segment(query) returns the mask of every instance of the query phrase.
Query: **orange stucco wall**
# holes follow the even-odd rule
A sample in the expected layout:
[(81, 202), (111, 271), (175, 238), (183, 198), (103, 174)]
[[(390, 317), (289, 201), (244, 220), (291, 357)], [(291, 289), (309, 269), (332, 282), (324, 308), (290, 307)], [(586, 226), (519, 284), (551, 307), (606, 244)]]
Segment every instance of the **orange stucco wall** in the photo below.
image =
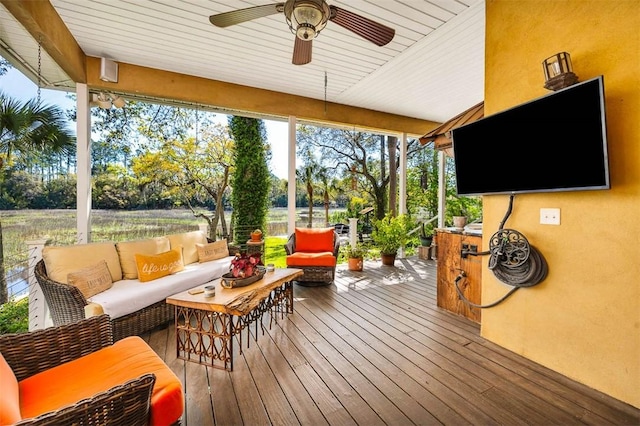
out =
[[(574, 69), (581, 82), (602, 74), (604, 81), (612, 190), (518, 195), (506, 227), (521, 231), (542, 253), (549, 264), (549, 276), (536, 287), (521, 289), (504, 303), (483, 311), (482, 335), (488, 339), (567, 376), (634, 406), (640, 407), (640, 33), (640, 2), (636, 0), (487, 0), (485, 110), (488, 115), (546, 94), (541, 61), (562, 50), (570, 53)], [(488, 237), (495, 232), (508, 206), (508, 196), (484, 196), (484, 232)], [(483, 273), (483, 303), (494, 301), (511, 288), (496, 279), (488, 268), (486, 258)], [(561, 208), (561, 222), (559, 226), (539, 224), (539, 209), (547, 207)], [(580, 157), (577, 151), (574, 163), (566, 167), (580, 167)], [(490, 238), (484, 238), (486, 250)]]

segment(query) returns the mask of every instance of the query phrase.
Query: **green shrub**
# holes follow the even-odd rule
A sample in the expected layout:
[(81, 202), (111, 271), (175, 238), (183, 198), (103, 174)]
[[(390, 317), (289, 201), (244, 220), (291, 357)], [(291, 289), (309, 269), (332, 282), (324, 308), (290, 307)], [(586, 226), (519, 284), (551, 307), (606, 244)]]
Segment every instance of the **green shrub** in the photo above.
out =
[(0, 334), (17, 333), (23, 333), (28, 331), (29, 300), (25, 297), (16, 301), (10, 301), (0, 306)]
[(387, 213), (384, 218), (374, 222), (374, 228), (371, 236), (373, 241), (378, 247), (382, 254), (396, 254), (398, 250), (401, 246), (405, 246), (409, 239), (408, 234), (412, 227), (410, 219), (405, 215), (392, 216), (390, 213)]

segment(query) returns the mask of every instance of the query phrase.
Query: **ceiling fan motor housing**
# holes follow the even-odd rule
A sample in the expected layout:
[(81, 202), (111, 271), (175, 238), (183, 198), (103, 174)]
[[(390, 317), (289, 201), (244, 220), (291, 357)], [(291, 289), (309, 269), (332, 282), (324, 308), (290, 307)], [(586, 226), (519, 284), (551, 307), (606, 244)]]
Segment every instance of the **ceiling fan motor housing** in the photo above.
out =
[(327, 3), (323, 0), (287, 0), (284, 6), (284, 14), (291, 32), (295, 34), (299, 39), (307, 41), (315, 38), (326, 25), (331, 15), (331, 11)]

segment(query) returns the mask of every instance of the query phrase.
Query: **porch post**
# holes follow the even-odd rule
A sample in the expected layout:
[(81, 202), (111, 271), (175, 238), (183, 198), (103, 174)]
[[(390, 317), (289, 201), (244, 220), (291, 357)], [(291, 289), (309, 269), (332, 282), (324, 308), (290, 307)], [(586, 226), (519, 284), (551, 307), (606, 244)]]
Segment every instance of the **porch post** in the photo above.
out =
[(48, 306), (39, 284), (36, 279), (34, 272), (35, 266), (42, 258), (42, 250), (49, 240), (47, 239), (34, 240), (26, 241), (29, 255), (28, 262), (29, 309), (28, 320), (28, 327), (29, 331), (39, 330), (53, 325), (50, 315)]
[(77, 105), (77, 243), (87, 243), (91, 241), (91, 156), (90, 150), (91, 134), (90, 96), (87, 84), (76, 83)]
[(288, 234), (290, 235), (295, 232), (296, 213), (296, 126), (297, 120), (295, 116), (289, 116), (288, 123)]
[(399, 204), (398, 211), (400, 215), (407, 213), (407, 155), (408, 145), (407, 134), (403, 133), (400, 138), (401, 141), (400, 148), (399, 181)]
[[(407, 133), (403, 133), (400, 137), (401, 142), (400, 145), (399, 177), (399, 190), (398, 211), (399, 215), (403, 215), (407, 213), (407, 204), (406, 206), (407, 198)], [(405, 258), (405, 248), (403, 245), (398, 252), (400, 258)]]
[(445, 170), (446, 158), (444, 150), (439, 150), (438, 153), (438, 214), (437, 228), (443, 228), (445, 225), (444, 219), (445, 217), (446, 190), (445, 175)]
[(358, 219), (356, 218), (349, 218), (349, 232), (350, 244), (352, 248), (355, 248), (357, 244), (358, 240), (358, 234), (357, 225)]

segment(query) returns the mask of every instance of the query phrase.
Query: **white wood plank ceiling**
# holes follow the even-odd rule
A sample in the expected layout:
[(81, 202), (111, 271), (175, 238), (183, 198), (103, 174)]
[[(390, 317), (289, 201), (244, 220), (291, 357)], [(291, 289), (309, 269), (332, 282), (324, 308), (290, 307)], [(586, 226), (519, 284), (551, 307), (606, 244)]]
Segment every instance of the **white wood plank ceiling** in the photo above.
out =
[[(310, 64), (299, 66), (291, 64), (294, 36), (289, 30), (282, 13), (224, 28), (214, 27), (208, 20), (210, 15), (242, 8), (266, 4), (267, 0), (50, 0), (86, 55), (108, 58), (122, 62), (319, 99), (393, 113), (440, 122), (444, 121), (483, 100), (485, 0), (364, 0), (332, 1), (328, 3), (364, 16), (394, 28), (397, 34), (389, 44), (380, 48), (330, 21), (313, 43), (313, 58)], [(37, 64), (37, 45), (24, 30), (22, 35), (11, 15), (2, 7), (0, 21), (1, 54), (11, 50), (34, 69)], [(51, 85), (68, 87), (74, 84), (47, 58), (43, 64), (43, 74)]]

